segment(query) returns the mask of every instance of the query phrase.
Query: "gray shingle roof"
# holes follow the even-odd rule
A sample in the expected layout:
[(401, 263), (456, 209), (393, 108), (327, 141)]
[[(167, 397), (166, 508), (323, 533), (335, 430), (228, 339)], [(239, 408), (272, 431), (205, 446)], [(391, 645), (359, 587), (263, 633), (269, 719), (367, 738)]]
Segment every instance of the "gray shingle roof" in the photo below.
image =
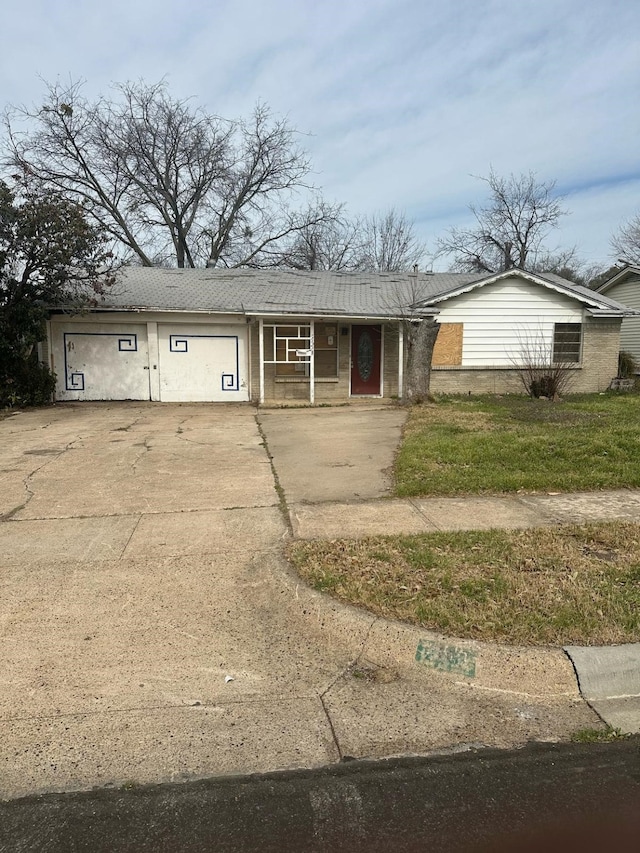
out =
[[(419, 273), (417, 278), (406, 273), (353, 273), (308, 271), (227, 269), (173, 269), (130, 267), (121, 271), (115, 286), (108, 290), (98, 307), (124, 310), (131, 309), (194, 311), (221, 313), (366, 317), (387, 317), (401, 315), (401, 306), (419, 302), (427, 305), (433, 299), (488, 277), (480, 274), (434, 273)], [(580, 297), (586, 296), (611, 309), (623, 308), (600, 294), (577, 286), (559, 277), (546, 274), (545, 278)]]

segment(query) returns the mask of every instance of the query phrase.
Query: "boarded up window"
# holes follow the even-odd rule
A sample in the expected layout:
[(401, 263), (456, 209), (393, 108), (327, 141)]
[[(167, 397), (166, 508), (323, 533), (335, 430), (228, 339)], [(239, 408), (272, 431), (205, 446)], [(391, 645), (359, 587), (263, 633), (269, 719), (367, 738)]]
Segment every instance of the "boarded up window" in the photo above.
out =
[(454, 366), (461, 365), (462, 361), (463, 323), (441, 323), (439, 333), (434, 347), (432, 363), (433, 366)]

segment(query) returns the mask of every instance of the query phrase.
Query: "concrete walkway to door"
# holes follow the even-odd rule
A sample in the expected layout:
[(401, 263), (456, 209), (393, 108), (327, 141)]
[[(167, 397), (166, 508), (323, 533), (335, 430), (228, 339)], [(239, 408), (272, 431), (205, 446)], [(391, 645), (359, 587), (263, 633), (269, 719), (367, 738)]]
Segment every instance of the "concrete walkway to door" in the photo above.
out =
[[(253, 407), (246, 405), (68, 404), (10, 415), (0, 423), (0, 797), (123, 784), (137, 784), (330, 764), (348, 756), (378, 757), (482, 744), (509, 747), (534, 739), (558, 739), (599, 720), (580, 699), (572, 667), (560, 649), (522, 650), (453, 642), (430, 632), (407, 628), (339, 604), (308, 588), (285, 564), (281, 548), (289, 533)], [(257, 413), (287, 499), (310, 500), (305, 484), (325, 482), (324, 500), (371, 498), (389, 490), (388, 474), (404, 416), (398, 409), (357, 406), (346, 408)], [(331, 444), (333, 455), (319, 458), (313, 446), (314, 435)]]

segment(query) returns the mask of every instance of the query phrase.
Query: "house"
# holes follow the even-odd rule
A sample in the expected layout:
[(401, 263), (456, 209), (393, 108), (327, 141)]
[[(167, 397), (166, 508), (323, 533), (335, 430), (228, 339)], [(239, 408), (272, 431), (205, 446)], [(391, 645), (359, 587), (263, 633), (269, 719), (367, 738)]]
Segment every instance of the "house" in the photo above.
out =
[(406, 360), (405, 322), (416, 315), (434, 316), (441, 327), (433, 356), (432, 389), (436, 393), (522, 392), (517, 366), (532, 346), (574, 370), (572, 391), (604, 391), (617, 371), (620, 325), (628, 310), (606, 297), (557, 277), (514, 270), (491, 275), (436, 273), (356, 273), (231, 269), (166, 269), (129, 267), (94, 307), (79, 316), (53, 310), (48, 325), (48, 357), (57, 378), (56, 400), (102, 400), (308, 402), (342, 401), (359, 397), (403, 397)]
[(603, 294), (639, 312), (634, 315), (625, 316), (622, 322), (620, 337), (620, 349), (631, 354), (638, 366), (640, 366), (640, 267), (632, 265), (627, 265), (597, 288), (599, 294)]

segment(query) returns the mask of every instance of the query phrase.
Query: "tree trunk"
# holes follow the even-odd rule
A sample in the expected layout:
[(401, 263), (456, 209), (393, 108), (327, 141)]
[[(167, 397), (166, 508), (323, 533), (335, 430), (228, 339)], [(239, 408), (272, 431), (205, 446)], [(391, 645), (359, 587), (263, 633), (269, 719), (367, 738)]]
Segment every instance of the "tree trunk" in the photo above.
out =
[(430, 380), (433, 351), (440, 327), (432, 316), (405, 320), (405, 330), (407, 341), (406, 390), (406, 399), (409, 404), (416, 404), (428, 401), (432, 399), (430, 391)]

